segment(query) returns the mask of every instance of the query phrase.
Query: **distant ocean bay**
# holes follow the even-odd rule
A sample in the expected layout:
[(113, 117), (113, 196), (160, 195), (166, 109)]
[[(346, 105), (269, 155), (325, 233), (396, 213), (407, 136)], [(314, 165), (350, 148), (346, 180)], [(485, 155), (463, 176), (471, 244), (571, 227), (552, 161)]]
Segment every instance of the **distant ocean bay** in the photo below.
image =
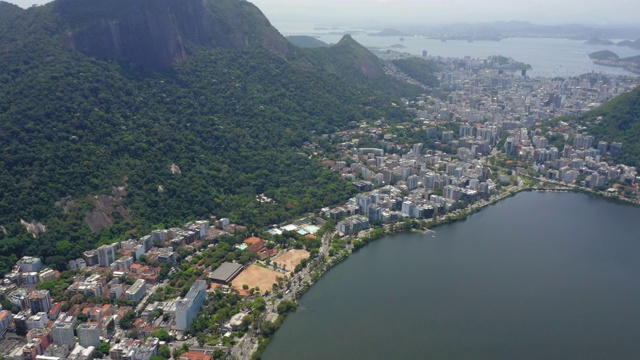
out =
[[(625, 47), (615, 46), (591, 45), (585, 44), (585, 40), (575, 40), (552, 38), (508, 38), (497, 41), (479, 41), (469, 42), (462, 40), (449, 40), (445, 42), (420, 36), (404, 36), (402, 41), (397, 37), (370, 36), (364, 33), (355, 33), (352, 37), (361, 44), (369, 48), (405, 52), (420, 56), (426, 50), (429, 56), (486, 58), (493, 55), (503, 55), (531, 65), (532, 69), (527, 74), (533, 77), (575, 76), (592, 72), (614, 75), (635, 75), (621, 68), (596, 65), (589, 59), (588, 54), (602, 50), (609, 50), (624, 58), (632, 56), (640, 55), (640, 51)], [(319, 34), (318, 39), (330, 44), (335, 44), (341, 39), (343, 35), (327, 35), (328, 33), (341, 30), (305, 30), (300, 25), (284, 24), (276, 27), (285, 35), (294, 34)], [(402, 48), (391, 47), (395, 45), (402, 45)]]

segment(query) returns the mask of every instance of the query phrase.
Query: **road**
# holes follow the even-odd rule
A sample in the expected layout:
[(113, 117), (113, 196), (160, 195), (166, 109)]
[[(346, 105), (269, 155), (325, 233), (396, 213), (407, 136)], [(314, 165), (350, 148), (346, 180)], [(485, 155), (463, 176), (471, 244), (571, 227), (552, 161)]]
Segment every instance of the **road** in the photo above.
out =
[[(289, 300), (295, 300), (298, 293), (305, 285), (305, 283), (311, 284), (312, 280), (311, 276), (312, 272), (311, 269), (315, 269), (320, 263), (321, 259), (326, 258), (329, 248), (331, 238), (334, 236), (334, 232), (327, 232), (322, 237), (319, 255), (311, 261), (297, 274), (292, 272), (288, 273), (292, 277), (284, 289), (280, 289), (285, 292), (280, 300), (276, 295), (276, 293), (272, 293), (265, 297), (267, 307), (262, 321), (268, 321), (275, 322), (279, 315), (277, 311), (277, 307), (282, 301)], [(249, 359), (258, 346), (258, 342), (259, 330), (250, 329), (230, 350), (230, 354), (231, 358), (241, 360)]]

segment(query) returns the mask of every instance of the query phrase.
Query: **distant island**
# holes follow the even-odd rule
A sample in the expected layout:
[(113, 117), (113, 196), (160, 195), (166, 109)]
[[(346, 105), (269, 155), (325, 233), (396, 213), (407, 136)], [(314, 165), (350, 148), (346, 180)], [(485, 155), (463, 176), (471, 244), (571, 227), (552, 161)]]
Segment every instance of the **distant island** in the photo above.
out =
[(595, 64), (606, 66), (617, 67), (621, 67), (628, 71), (632, 72), (636, 74), (640, 74), (640, 55), (631, 57), (621, 58), (613, 52), (608, 50), (603, 50), (595, 52), (589, 54), (589, 58), (592, 59)]
[(589, 58), (593, 60), (618, 60), (619, 56), (613, 52), (609, 50), (604, 50), (595, 52), (589, 54)]
[(624, 46), (629, 47), (633, 49), (640, 50), (640, 38), (633, 41), (631, 40), (623, 40), (616, 43), (616, 42), (609, 40), (599, 38), (595, 37), (588, 40), (584, 42), (584, 44), (591, 45), (610, 46), (614, 45), (619, 46)]
[(591, 38), (585, 42), (585, 44), (592, 45), (615, 45), (615, 43), (613, 41), (600, 39), (601, 38)]
[(621, 41), (616, 44), (618, 46), (625, 46), (638, 50), (640, 50), (640, 38), (639, 38), (634, 41), (629, 40), (625, 40)]

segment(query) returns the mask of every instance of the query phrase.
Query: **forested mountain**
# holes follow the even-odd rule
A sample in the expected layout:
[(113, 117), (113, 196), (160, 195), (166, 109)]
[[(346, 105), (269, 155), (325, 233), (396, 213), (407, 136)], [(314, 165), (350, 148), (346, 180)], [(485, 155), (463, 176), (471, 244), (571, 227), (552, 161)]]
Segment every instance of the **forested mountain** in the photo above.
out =
[[(78, 257), (82, 250), (107, 242), (145, 234), (153, 227), (171, 226), (215, 214), (257, 228), (346, 200), (354, 191), (352, 186), (299, 152), (302, 144), (314, 134), (327, 134), (361, 119), (404, 119), (408, 113), (390, 105), (400, 96), (414, 95), (417, 89), (407, 87), (386, 76), (379, 60), (349, 37), (329, 49), (301, 49), (290, 44), (274, 30), (256, 7), (242, 0), (207, 0), (198, 11), (211, 13), (190, 18), (197, 1), (183, 0), (83, 0), (87, 7), (70, 8), (78, 0), (57, 0), (50, 4), (16, 11), (0, 20), (0, 274), (23, 254), (40, 255), (47, 264), (62, 267), (66, 259)], [(142, 51), (166, 57), (156, 63), (134, 51), (145, 38), (153, 44)], [(264, 193), (276, 201), (271, 204), (256, 202), (255, 195)], [(232, 38), (231, 44), (220, 42), (222, 38)], [(16, 9), (1, 2), (0, 7)]]
[(328, 47), (330, 45), (314, 37), (310, 36), (287, 36), (286, 39), (293, 44), (300, 47), (307, 48)]
[(5, 2), (0, 2), (0, 25), (19, 15), (19, 14), (25, 10), (22, 9), (16, 5)]
[(438, 71), (438, 66), (436, 62), (432, 60), (428, 60), (417, 57), (409, 57), (411, 58), (397, 59), (392, 61), (394, 65), (409, 76), (425, 85), (434, 87), (439, 85), (439, 81), (434, 74)]
[(630, 92), (617, 97), (598, 108), (580, 115), (577, 119), (583, 125), (587, 127), (587, 132), (595, 137), (596, 141), (621, 142), (623, 146), (621, 151), (616, 158), (618, 162), (633, 166), (640, 167), (640, 87)]

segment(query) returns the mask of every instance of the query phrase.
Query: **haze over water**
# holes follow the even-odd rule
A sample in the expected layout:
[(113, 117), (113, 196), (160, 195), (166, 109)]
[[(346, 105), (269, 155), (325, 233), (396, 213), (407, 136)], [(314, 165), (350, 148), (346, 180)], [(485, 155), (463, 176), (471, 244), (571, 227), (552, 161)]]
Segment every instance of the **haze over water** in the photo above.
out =
[(640, 355), (640, 240), (635, 224), (640, 216), (640, 209), (574, 193), (521, 193), (471, 216), (466, 221), (437, 228), (435, 236), (422, 234), (403, 234), (388, 237), (370, 244), (330, 271), (301, 298), (299, 310), (287, 318), (264, 354), (264, 359), (521, 359), (637, 359)]
[[(370, 36), (362, 34), (353, 36), (354, 39), (366, 47), (410, 53), (421, 57), (423, 49), (427, 51), (429, 56), (436, 56), (462, 58), (467, 56), (484, 59), (490, 56), (499, 55), (510, 57), (517, 61), (529, 64), (533, 67), (527, 74), (534, 77), (576, 76), (592, 72), (614, 75), (635, 75), (621, 68), (597, 65), (587, 56), (591, 53), (602, 50), (609, 50), (617, 54), (622, 58), (640, 55), (640, 51), (626, 47), (612, 45), (606, 46), (585, 44), (583, 40), (576, 40), (549, 38), (509, 38), (498, 41), (475, 41), (471, 43), (459, 40), (442, 41), (425, 37), (406, 36), (402, 42), (398, 37), (390, 37)], [(336, 43), (341, 39), (342, 35), (323, 35), (318, 38), (329, 44)], [(394, 45), (401, 45), (403, 48), (393, 48)]]

